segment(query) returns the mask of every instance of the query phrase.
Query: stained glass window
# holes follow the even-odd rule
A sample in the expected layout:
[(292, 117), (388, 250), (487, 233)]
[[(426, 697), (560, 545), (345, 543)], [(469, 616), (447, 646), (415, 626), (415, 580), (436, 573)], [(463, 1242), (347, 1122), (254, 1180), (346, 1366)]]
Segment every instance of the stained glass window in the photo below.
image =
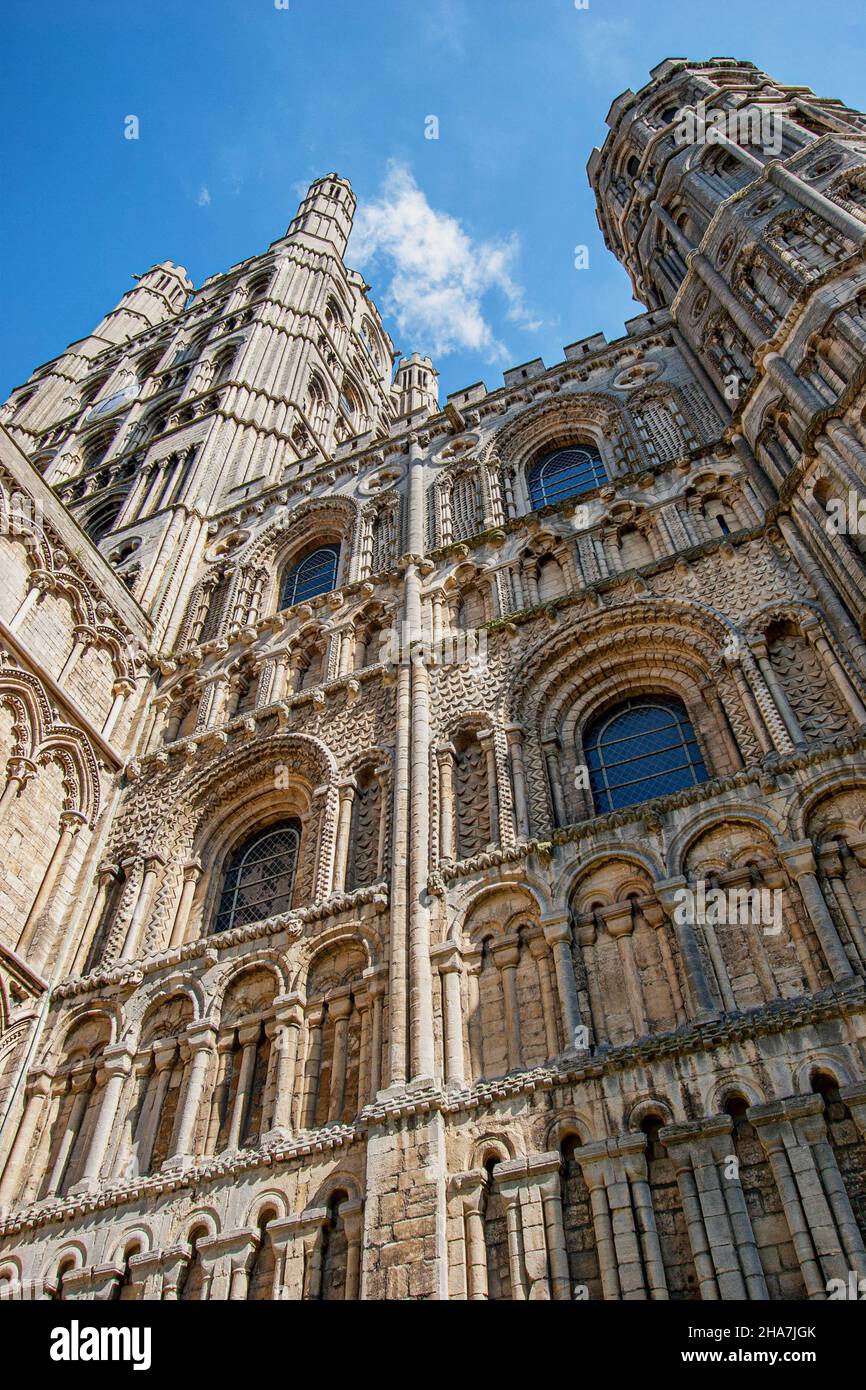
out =
[(281, 610), (335, 589), (340, 549), (339, 545), (327, 545), (314, 550), (288, 570), (283, 581), (280, 603)]
[(590, 782), (596, 813), (601, 814), (704, 782), (707, 774), (694, 732), (684, 707), (678, 700), (660, 696), (628, 701), (608, 712), (589, 726), (584, 743)]
[(593, 489), (607, 481), (604, 465), (598, 451), (589, 446), (573, 446), (557, 450), (536, 461), (528, 471), (527, 480), (532, 508), (536, 510)]

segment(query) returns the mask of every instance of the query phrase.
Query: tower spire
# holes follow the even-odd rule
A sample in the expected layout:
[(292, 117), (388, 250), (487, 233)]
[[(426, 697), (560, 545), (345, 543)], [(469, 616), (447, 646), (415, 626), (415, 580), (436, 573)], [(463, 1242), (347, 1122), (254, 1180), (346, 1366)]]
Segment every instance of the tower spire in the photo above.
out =
[(287, 237), (329, 243), (340, 257), (344, 256), (352, 226), (357, 201), (350, 183), (334, 172), (314, 181), (310, 187), (287, 231)]

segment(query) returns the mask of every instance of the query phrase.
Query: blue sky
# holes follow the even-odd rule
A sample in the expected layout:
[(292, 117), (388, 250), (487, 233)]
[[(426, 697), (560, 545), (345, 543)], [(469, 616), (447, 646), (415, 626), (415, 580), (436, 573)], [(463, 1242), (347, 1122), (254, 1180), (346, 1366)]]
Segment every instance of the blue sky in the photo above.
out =
[[(495, 388), (503, 369), (539, 356), (553, 365), (567, 343), (602, 329), (612, 338), (637, 311), (625, 275), (602, 245), (584, 169), (591, 149), (605, 137), (604, 117), (615, 95), (643, 84), (650, 68), (666, 56), (747, 57), (784, 82), (799, 82), (863, 108), (866, 56), (866, 7), (858, 0), (593, 0), (582, 10), (571, 0), (289, 0), (285, 10), (271, 0), (3, 0), (2, 171), (0, 397), (97, 322), (143, 269), (162, 258), (185, 264), (195, 284), (266, 246), (283, 233), (308, 182), (333, 169), (352, 180), (362, 211), (348, 259), (364, 270), (399, 349), (434, 352), (444, 395), (480, 379)], [(589, 270), (574, 269), (574, 246), (589, 246)], [(124, 117), (139, 117), (140, 139), (124, 140)], [(424, 138), (430, 115), (439, 119), (439, 140)]]

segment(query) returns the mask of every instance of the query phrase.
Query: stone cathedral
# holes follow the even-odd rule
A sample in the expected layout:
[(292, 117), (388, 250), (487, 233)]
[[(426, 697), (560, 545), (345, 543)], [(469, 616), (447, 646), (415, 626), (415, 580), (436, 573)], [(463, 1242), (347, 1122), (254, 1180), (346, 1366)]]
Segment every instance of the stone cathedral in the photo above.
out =
[[(396, 355), (363, 278), (344, 263), (356, 198), (336, 174), (314, 182), (284, 237), (196, 289), (171, 260), (150, 268), (92, 330), (16, 388), (2, 410), (0, 489), (0, 1299), (287, 1300), (824, 1300), (835, 1282), (866, 1270), (866, 115), (729, 58), (663, 61), (640, 92), (618, 97), (588, 167), (602, 232), (645, 308), (612, 343), (600, 333), (573, 343), (552, 368), (537, 359), (439, 401), (433, 363)], [(713, 114), (713, 139), (700, 123), (683, 139), (683, 111)]]

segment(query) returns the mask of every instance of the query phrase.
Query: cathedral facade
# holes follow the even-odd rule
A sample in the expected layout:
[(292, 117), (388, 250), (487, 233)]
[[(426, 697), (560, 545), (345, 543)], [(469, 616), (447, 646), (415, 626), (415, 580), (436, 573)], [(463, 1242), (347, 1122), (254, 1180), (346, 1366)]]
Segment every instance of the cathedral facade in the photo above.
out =
[(11, 393), (0, 436), (0, 1299), (823, 1300), (866, 1261), (866, 116), (732, 59), (662, 62), (642, 91), (618, 97), (588, 169), (603, 234), (646, 308), (614, 343), (599, 334), (506, 373), (502, 387), (471, 386), (439, 404), (435, 367), (419, 354), (398, 361), (363, 278), (344, 263), (355, 203), (349, 184), (332, 174), (314, 183), (283, 238), (197, 289), (171, 261), (148, 270), (97, 327)]

